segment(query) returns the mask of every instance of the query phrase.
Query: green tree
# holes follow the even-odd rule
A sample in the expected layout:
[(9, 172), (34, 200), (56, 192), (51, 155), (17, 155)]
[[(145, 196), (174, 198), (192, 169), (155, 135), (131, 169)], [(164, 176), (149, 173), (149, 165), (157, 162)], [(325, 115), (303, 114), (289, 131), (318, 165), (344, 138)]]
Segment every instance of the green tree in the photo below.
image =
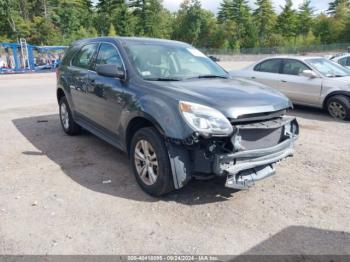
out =
[(282, 9), (282, 11), (278, 17), (277, 19), (276, 30), (279, 34), (286, 38), (286, 40), (290, 40), (290, 38), (296, 37), (297, 33), (297, 26), (298, 28), (297, 21), (297, 16), (296, 12), (293, 8), (293, 4), (291, 0), (285, 0), (285, 5)]
[(117, 33), (114, 26), (112, 25), (114, 24), (110, 24), (109, 31), (108, 32), (108, 36), (117, 36)]
[(176, 15), (174, 26), (173, 38), (193, 44), (197, 42), (199, 37), (202, 23), (202, 11), (201, 4), (199, 0), (185, 0), (181, 5), (179, 10)]
[(329, 3), (328, 14), (334, 15), (336, 12), (337, 7), (341, 5), (346, 5), (344, 6), (350, 7), (350, 1), (348, 0), (334, 0)]
[(170, 37), (171, 31), (167, 23), (172, 20), (170, 12), (165, 9), (162, 4), (162, 1), (158, 0), (138, 0), (134, 5), (134, 10), (133, 14), (137, 20), (135, 33), (136, 35), (152, 37), (161, 38), (166, 38)]
[(322, 44), (330, 44), (332, 41), (332, 29), (331, 22), (329, 18), (326, 14), (322, 13), (320, 15), (316, 17), (314, 24), (313, 32), (320, 40)]
[(201, 21), (200, 31), (198, 39), (195, 44), (198, 46), (203, 47), (209, 48), (213, 46), (217, 40), (216, 39), (216, 32), (218, 29), (217, 19), (213, 13), (207, 10), (202, 10)]
[(300, 34), (304, 36), (305, 37), (308, 35), (313, 25), (313, 17), (314, 11), (312, 7), (311, 6), (311, 0), (304, 0), (302, 4), (300, 5), (298, 15), (297, 14), (298, 20), (298, 34)]
[(270, 0), (257, 0), (255, 4), (256, 4), (257, 8), (254, 12), (254, 23), (256, 26), (258, 34), (260, 45), (260, 46), (264, 46), (266, 42), (266, 41), (273, 32), (274, 27), (276, 22), (276, 15), (272, 6), (272, 4)]
[(219, 23), (223, 23), (230, 20), (233, 20), (233, 1), (231, 0), (223, 0), (220, 5), (218, 15), (218, 21)]

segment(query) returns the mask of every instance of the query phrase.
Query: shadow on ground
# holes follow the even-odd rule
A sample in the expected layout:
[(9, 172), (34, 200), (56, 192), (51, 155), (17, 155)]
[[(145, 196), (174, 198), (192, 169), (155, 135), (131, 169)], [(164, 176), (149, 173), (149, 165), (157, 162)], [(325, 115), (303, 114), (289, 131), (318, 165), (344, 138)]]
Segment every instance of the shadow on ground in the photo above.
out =
[[(308, 261), (349, 261), (350, 257), (350, 234), (346, 232), (338, 231), (324, 230), (315, 228), (299, 226), (293, 226), (286, 228), (257, 245), (241, 255), (229, 260), (234, 262), (247, 261), (270, 261), (299, 261), (297, 262)], [(258, 255), (264, 255), (267, 257), (262, 257)], [(295, 255), (293, 256), (286, 256), (288, 255)]]
[(327, 111), (319, 108), (308, 107), (299, 105), (295, 105), (293, 110), (289, 112), (289, 115), (291, 115), (302, 118), (310, 120), (314, 120), (326, 122), (335, 122), (339, 121), (335, 119), (329, 115)]
[[(198, 205), (207, 203), (224, 201), (232, 197), (236, 191), (224, 187), (225, 180), (221, 179), (217, 179), (205, 181), (192, 181), (184, 188), (159, 199), (153, 198), (145, 194), (138, 186), (129, 166), (129, 161), (127, 155), (87, 132), (75, 137), (71, 137), (64, 134), (60, 125), (58, 115), (48, 115), (44, 116), (25, 118), (13, 120), (14, 125), (21, 133), (37, 150), (25, 150), (21, 154), (37, 157), (45, 155), (59, 166), (64, 172), (68, 176), (73, 180), (83, 186), (97, 192), (139, 201), (174, 201), (188, 205)], [(112, 183), (102, 183), (110, 180)]]

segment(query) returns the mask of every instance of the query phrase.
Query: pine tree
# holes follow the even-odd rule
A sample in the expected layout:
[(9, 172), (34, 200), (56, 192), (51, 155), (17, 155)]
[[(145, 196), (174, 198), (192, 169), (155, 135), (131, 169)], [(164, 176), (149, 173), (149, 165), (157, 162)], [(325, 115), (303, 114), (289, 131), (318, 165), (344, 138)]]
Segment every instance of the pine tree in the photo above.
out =
[(231, 0), (224, 0), (220, 5), (218, 15), (218, 22), (220, 23), (224, 23), (225, 21), (229, 21), (233, 19), (233, 1)]
[(253, 18), (252, 20), (251, 10), (246, 0), (233, 0), (232, 7), (232, 21), (236, 22), (237, 27), (236, 38), (236, 47), (252, 47), (255, 45), (256, 37), (256, 28), (253, 24)]
[(313, 23), (313, 15), (314, 11), (312, 7), (311, 6), (311, 0), (304, 0), (302, 4), (300, 5), (298, 15), (298, 34), (300, 34), (304, 36), (305, 37), (308, 35), (312, 27)]
[(272, 6), (271, 0), (257, 0), (255, 4), (256, 4), (257, 8), (254, 12), (254, 18), (255, 26), (257, 27), (258, 35), (260, 41), (260, 45), (263, 45), (264, 41), (268, 36), (272, 34), (273, 28), (276, 22), (276, 15)]
[(344, 4), (348, 7), (350, 8), (350, 0), (333, 0), (333, 1), (329, 3), (329, 8), (327, 12), (328, 14), (333, 15), (336, 13), (336, 10), (339, 5), (343, 5)]
[(143, 35), (151, 37), (161, 37), (162, 35), (161, 31), (162, 23), (163, 22), (162, 17), (164, 9), (160, 0), (137, 0), (134, 5), (135, 9), (133, 13), (138, 20), (136, 28), (136, 35)]
[(276, 28), (278, 33), (287, 38), (296, 37), (297, 33), (297, 16), (296, 12), (293, 8), (293, 4), (291, 0), (285, 0), (285, 3), (286, 2), (284, 7), (282, 7), (282, 11), (280, 15), (278, 16), (277, 21)]

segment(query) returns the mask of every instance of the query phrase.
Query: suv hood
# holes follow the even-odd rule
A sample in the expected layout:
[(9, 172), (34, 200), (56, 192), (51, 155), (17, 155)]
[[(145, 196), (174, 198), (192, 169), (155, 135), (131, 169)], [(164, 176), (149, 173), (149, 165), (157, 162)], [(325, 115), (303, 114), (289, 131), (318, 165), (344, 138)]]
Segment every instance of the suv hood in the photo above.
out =
[(240, 79), (197, 79), (193, 80), (172, 82), (154, 82), (154, 84), (160, 87), (165, 91), (171, 89), (171, 95), (173, 98), (175, 92), (177, 99), (206, 105), (214, 108), (222, 112), (228, 118), (236, 119), (241, 116), (253, 114), (273, 112), (291, 108), (292, 104), (289, 99), (277, 91), (252, 81)]

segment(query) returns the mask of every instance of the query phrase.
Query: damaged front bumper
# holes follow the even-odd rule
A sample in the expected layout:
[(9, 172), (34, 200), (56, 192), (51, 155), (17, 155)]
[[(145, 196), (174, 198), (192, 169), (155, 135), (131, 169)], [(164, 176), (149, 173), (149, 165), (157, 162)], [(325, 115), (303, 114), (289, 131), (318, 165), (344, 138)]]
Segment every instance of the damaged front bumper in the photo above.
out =
[(189, 144), (187, 140), (182, 142), (170, 140), (167, 143), (175, 188), (178, 189), (182, 187), (193, 177), (205, 179), (215, 176), (227, 176), (226, 187), (237, 189), (247, 189), (252, 186), (257, 182), (275, 174), (275, 167), (278, 162), (293, 155), (294, 151), (294, 143), (298, 137), (299, 133), (299, 127), (295, 117), (282, 116), (268, 120), (240, 124), (234, 124), (235, 132), (231, 137), (206, 139), (193, 141)]
[[(270, 130), (269, 132), (275, 133), (275, 137), (281, 136), (277, 145), (265, 148), (242, 150), (229, 154), (220, 155), (216, 155), (214, 163), (214, 173), (218, 175), (227, 175), (226, 187), (237, 189), (247, 189), (255, 184), (256, 181), (262, 180), (270, 176), (275, 174), (275, 167), (278, 162), (293, 155), (294, 151), (294, 145), (299, 133), (299, 127), (295, 118), (285, 116), (275, 120), (260, 123), (256, 123), (249, 125), (237, 126), (240, 129), (256, 132), (256, 133)], [(241, 139), (235, 138), (233, 139), (238, 148), (242, 148)], [(268, 139), (267, 135), (264, 139)]]
[(247, 189), (255, 184), (256, 181), (262, 180), (274, 174), (275, 174), (275, 164), (280, 161), (288, 157), (292, 156), (294, 152), (293, 145), (296, 138), (294, 137), (288, 139), (274, 147), (266, 149), (253, 150), (234, 153), (233, 154), (217, 155), (214, 164), (214, 173), (218, 175), (227, 175), (226, 187), (237, 189)]

